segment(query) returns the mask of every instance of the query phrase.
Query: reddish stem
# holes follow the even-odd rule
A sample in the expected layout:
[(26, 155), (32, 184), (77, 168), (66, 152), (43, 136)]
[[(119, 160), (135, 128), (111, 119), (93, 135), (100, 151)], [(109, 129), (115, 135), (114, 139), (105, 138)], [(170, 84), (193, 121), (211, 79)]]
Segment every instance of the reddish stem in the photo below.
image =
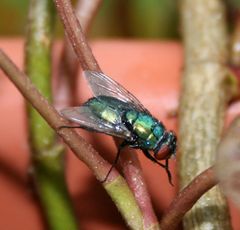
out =
[[(96, 176), (98, 180), (102, 181), (110, 168), (110, 164), (103, 159), (93, 148), (90, 144), (89, 144), (72, 129), (58, 128), (64, 126), (69, 126), (69, 123), (64, 119), (59, 114), (39, 92), (35, 87), (27, 76), (18, 69), (18, 68), (8, 57), (1, 49), (0, 51), (0, 66), (10, 79), (15, 85), (27, 100), (42, 116), (48, 123), (63, 139), (73, 151), (78, 158), (86, 163)], [(112, 180), (114, 178), (119, 175), (115, 169), (108, 180)]]
[(215, 176), (213, 171), (213, 167), (210, 167), (199, 175), (186, 187), (181, 191), (173, 201), (165, 215), (163, 217), (160, 224), (161, 230), (172, 230), (177, 229), (178, 226), (186, 212), (190, 210), (200, 197), (204, 194), (210, 189), (215, 186), (218, 182)]

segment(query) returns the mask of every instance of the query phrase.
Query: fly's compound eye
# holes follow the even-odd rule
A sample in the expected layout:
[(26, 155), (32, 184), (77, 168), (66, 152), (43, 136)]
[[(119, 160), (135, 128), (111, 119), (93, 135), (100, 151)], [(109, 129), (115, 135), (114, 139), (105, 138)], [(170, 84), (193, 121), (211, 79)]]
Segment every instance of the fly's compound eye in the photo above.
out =
[(175, 156), (176, 150), (176, 136), (171, 130), (170, 132), (166, 132), (165, 135), (159, 144), (158, 148), (155, 149), (155, 153), (154, 155), (157, 160), (161, 160), (170, 158), (171, 156)]

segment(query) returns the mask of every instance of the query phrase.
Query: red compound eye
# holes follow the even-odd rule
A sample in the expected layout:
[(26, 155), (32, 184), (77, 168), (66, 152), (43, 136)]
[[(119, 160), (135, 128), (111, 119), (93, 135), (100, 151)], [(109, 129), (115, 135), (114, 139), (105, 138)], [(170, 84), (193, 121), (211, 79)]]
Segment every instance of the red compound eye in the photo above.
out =
[(161, 160), (169, 158), (171, 154), (170, 149), (167, 145), (163, 145), (155, 155), (154, 155), (157, 160)]

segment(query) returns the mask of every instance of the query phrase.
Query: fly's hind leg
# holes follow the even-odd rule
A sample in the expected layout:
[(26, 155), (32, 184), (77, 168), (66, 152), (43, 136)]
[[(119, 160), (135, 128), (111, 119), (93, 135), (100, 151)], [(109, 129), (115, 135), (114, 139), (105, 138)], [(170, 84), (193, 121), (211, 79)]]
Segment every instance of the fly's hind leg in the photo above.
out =
[(171, 173), (169, 169), (169, 161), (168, 163), (169, 159), (168, 157), (165, 161), (165, 169), (167, 173), (169, 181), (169, 183), (173, 186)]
[(124, 141), (119, 145), (118, 149), (117, 154), (114, 161), (111, 166), (111, 167), (108, 172), (105, 178), (100, 182), (102, 183), (106, 182), (107, 179), (113, 169), (116, 165), (119, 159), (120, 155), (122, 149), (128, 145), (130, 144), (126, 141)]
[(142, 150), (145, 156), (152, 161), (156, 163), (165, 169), (168, 177), (169, 183), (173, 186), (172, 182), (172, 178), (171, 173), (168, 166), (168, 159), (166, 159), (166, 163), (165, 165), (159, 162), (146, 150)]

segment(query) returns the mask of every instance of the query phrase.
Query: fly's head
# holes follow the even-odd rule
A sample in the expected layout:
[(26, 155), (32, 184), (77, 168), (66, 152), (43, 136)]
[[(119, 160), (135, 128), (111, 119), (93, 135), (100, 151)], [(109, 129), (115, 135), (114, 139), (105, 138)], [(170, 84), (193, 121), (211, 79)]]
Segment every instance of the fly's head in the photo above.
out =
[(177, 142), (177, 138), (174, 132), (170, 131), (171, 132), (165, 132), (163, 136), (159, 142), (157, 146), (154, 150), (154, 156), (157, 160), (161, 160), (168, 159), (171, 157), (176, 155)]

